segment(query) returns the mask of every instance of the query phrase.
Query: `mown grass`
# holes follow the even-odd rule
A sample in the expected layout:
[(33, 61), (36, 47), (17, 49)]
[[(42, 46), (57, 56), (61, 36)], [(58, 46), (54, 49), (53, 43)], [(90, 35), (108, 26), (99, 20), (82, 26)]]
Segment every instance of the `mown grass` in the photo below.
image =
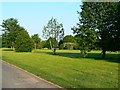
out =
[(35, 50), (31, 53), (20, 53), (12, 51), (2, 51), (2, 58), (3, 60), (20, 67), (32, 73), (45, 79), (61, 86), (65, 88), (107, 88), (118, 88), (118, 66), (120, 58), (119, 57), (120, 55), (117, 53), (109, 53), (108, 51), (106, 59), (102, 59), (100, 53), (100, 51), (94, 51), (88, 54), (87, 58), (82, 58), (82, 55), (81, 55), (79, 50), (57, 50), (57, 54), (55, 55), (52, 54), (51, 50)]

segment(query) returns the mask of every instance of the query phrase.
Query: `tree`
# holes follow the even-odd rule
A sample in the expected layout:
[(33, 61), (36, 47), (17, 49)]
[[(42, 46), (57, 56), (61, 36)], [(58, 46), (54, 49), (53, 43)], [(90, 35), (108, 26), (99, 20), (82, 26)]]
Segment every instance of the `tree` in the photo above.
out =
[(55, 46), (53, 45), (57, 45), (58, 42), (53, 38), (51, 37), (49, 38), (48, 39), (46, 42), (45, 46), (49, 49), (53, 47)]
[[(16, 47), (15, 46), (16, 34), (17, 30), (19, 27), (19, 25), (17, 19), (12, 18), (8, 18), (10, 19), (3, 20), (2, 25), (1, 25), (3, 29), (1, 30), (4, 31), (4, 35), (3, 36), (4, 40), (2, 41), (6, 40), (7, 41), (7, 45), (8, 43), (11, 47), (12, 48)], [(4, 38), (4, 36), (5, 36), (5, 37)]]
[(10, 19), (3, 20), (2, 25), (1, 25), (3, 29), (1, 30), (5, 32), (2, 34), (3, 38), (2, 40), (4, 41), (2, 42), (5, 48), (6, 47), (10, 47), (10, 46), (14, 49), (15, 47), (15, 51), (18, 52), (30, 52), (32, 49), (32, 45), (31, 38), (30, 38), (28, 33), (24, 28), (19, 25), (17, 19), (12, 18), (8, 18)]
[(41, 39), (40, 39), (38, 34), (35, 34), (31, 36), (34, 44), (34, 47), (35, 49), (39, 47), (38, 46), (40, 42)]
[[(63, 24), (59, 24), (56, 19), (52, 18), (48, 21), (48, 22), (46, 26), (44, 26), (43, 31), (43, 37), (47, 39), (50, 38), (50, 37), (55, 39), (56, 42), (57, 40), (57, 42), (63, 38), (64, 34)], [(53, 49), (54, 55), (56, 53), (56, 49), (58, 45), (58, 42), (57, 44), (53, 44), (51, 41), (50, 39), (49, 42), (52, 50), (53, 47)]]
[(73, 36), (71, 35), (67, 35), (63, 38), (63, 42), (66, 43), (68, 42), (75, 43), (75, 40)]
[[(81, 42), (83, 46), (82, 47), (87, 47), (85, 48), (94, 47), (94, 43), (97, 43), (102, 50), (102, 56), (104, 59), (106, 52), (106, 51), (110, 50), (111, 51), (115, 51), (120, 49), (118, 48), (120, 44), (118, 44), (118, 40), (120, 36), (116, 33), (119, 33), (120, 29), (118, 24), (119, 20), (119, 18), (118, 18), (120, 14), (119, 11), (119, 5), (120, 3), (103, 2), (84, 2), (82, 6), (82, 12), (78, 12), (78, 14), (82, 17), (80, 18), (79, 16), (79, 23), (76, 25), (79, 27), (73, 27), (73, 30), (76, 35), (81, 39), (79, 39), (79, 43)], [(114, 43), (114, 45), (112, 44), (110, 43)]]
[(71, 49), (75, 48), (76, 44), (75, 38), (71, 35), (66, 35), (63, 39), (63, 44), (65, 49)]
[(1, 37), (2, 35), (2, 47), (7, 47), (5, 48), (11, 47), (10, 42), (8, 38), (8, 36), (6, 32), (2, 33)]
[(2, 37), (0, 35), (0, 48), (2, 48)]
[(20, 26), (19, 31), (17, 31), (16, 43), (15, 41), (16, 44), (15, 49), (16, 52), (31, 52), (32, 50), (32, 44), (33, 46), (32, 40), (29, 35), (27, 31), (22, 27), (21, 28)]
[(64, 49), (63, 40), (61, 39), (58, 44), (59, 48), (60, 49)]
[(83, 3), (82, 8), (81, 6), (82, 12), (79, 12), (78, 10), (79, 18), (79, 23), (77, 23), (77, 27), (75, 26), (72, 28), (70, 28), (74, 31), (73, 32), (75, 35), (76, 40), (80, 47), (79, 47), (81, 51), (81, 53), (83, 53), (85, 58), (86, 55), (88, 50), (89, 52), (92, 48), (96, 40), (95, 29), (92, 24), (92, 19), (91, 10), (92, 12), (91, 6), (90, 8), (91, 3), (85, 3), (87, 2)]
[(42, 48), (46, 48), (46, 39), (45, 41), (41, 41), (39, 44), (39, 48), (41, 49)]
[[(106, 52), (107, 51), (113, 51), (120, 50), (118, 47), (120, 46), (117, 46), (120, 41), (120, 40), (117, 39), (120, 38), (119, 34), (120, 36), (119, 30), (120, 32), (120, 28), (117, 27), (120, 27), (116, 25), (120, 24), (118, 22), (119, 18), (118, 17), (120, 14), (119, 12), (118, 14), (118, 8), (119, 10), (118, 6), (120, 3), (107, 2), (105, 3), (98, 3), (94, 5), (97, 7), (99, 6), (99, 9), (96, 10), (95, 8), (96, 12), (102, 13), (98, 15), (100, 16), (97, 16), (96, 23), (97, 21), (96, 26), (96, 27), (98, 30), (97, 35), (98, 33), (98, 41), (99, 41), (98, 43), (99, 45), (102, 49), (102, 57), (105, 58)], [(114, 44), (114, 45), (112, 44), (113, 42)]]
[[(105, 58), (106, 52), (107, 51), (115, 51), (120, 50), (119, 46), (120, 44), (119, 45), (120, 39), (119, 40), (120, 36), (120, 29), (118, 23), (119, 25), (119, 15), (120, 17), (119, 9), (120, 9), (119, 7), (120, 3), (114, 2), (106, 2), (102, 3), (95, 3), (94, 6), (96, 7), (100, 7), (96, 9), (95, 7), (94, 9), (95, 13), (93, 17), (94, 17), (94, 23), (97, 30), (97, 38), (99, 46), (100, 48), (101, 46), (102, 52), (102, 57)], [(99, 14), (97, 13), (98, 11), (99, 13)], [(112, 44), (113, 42), (114, 44), (114, 45)]]

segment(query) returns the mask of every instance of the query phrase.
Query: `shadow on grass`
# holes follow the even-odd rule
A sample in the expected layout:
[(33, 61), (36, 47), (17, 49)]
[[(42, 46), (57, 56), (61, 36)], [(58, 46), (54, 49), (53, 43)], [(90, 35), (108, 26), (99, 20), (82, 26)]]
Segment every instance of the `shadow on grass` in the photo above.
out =
[(11, 48), (3, 48), (2, 51), (15, 51)]
[[(89, 54), (85, 57), (87, 58), (97, 60), (103, 60), (111, 62), (120, 63), (120, 54), (113, 54), (109, 53), (111, 54), (106, 54), (106, 58), (102, 58), (102, 55), (99, 53), (87, 53)], [(66, 52), (68, 53), (64, 52), (57, 52), (56, 55), (59, 56), (67, 57), (72, 58), (83, 58), (83, 55), (79, 53), (70, 53)], [(51, 55), (53, 55), (53, 53), (51, 52), (44, 52)]]

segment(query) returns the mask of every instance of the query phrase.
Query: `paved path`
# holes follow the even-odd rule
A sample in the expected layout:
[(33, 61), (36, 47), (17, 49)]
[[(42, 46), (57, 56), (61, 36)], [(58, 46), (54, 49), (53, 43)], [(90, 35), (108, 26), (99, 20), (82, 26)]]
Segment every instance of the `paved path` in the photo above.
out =
[(42, 79), (36, 77), (29, 73), (19, 69), (20, 68), (17, 68), (11, 65), (4, 62), (2, 62), (2, 88), (58, 88), (59, 90), (59, 87), (48, 82)]

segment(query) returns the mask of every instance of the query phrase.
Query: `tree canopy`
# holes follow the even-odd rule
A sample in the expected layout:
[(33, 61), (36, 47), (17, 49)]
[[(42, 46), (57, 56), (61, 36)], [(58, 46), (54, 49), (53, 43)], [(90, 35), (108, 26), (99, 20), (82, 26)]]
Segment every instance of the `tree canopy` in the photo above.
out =
[[(48, 22), (46, 26), (44, 26), (43, 31), (43, 37), (47, 39), (51, 37), (52, 38), (56, 40), (54, 41), (58, 41), (62, 39), (64, 35), (64, 31), (63, 24), (62, 23), (58, 23), (57, 20), (58, 19), (51, 18)], [(58, 43), (56, 44), (52, 43), (51, 40), (49, 40), (51, 48), (51, 49), (54, 48), (54, 55), (55, 53), (57, 45), (58, 47)], [(53, 47), (52, 48), (52, 46), (53, 46)]]
[(41, 40), (42, 39), (40, 39), (38, 34), (35, 34), (31, 36), (32, 38), (32, 40), (34, 44), (34, 48), (37, 49)]
[(3, 29), (1, 30), (5, 32), (2, 34), (2, 38), (3, 42), (2, 40), (3, 47), (10, 47), (14, 49), (15, 47), (15, 51), (20, 52), (31, 52), (32, 48), (31, 50), (31, 45), (32, 43), (28, 33), (24, 28), (19, 25), (17, 19), (12, 18), (8, 18), (10, 19), (3, 20), (2, 25), (1, 25)]
[(32, 50), (32, 44), (33, 46), (32, 41), (27, 31), (22, 27), (20, 27), (18, 32), (17, 33), (16, 42), (15, 51), (18, 52), (31, 52)]
[[(118, 35), (120, 31), (119, 25), (118, 24), (120, 20), (119, 18), (120, 16), (119, 7), (120, 3), (114, 2), (83, 2), (83, 5), (81, 6), (82, 12), (79, 12), (78, 10), (79, 18), (79, 23), (77, 23), (77, 28), (75, 25), (72, 29), (74, 33), (75, 34), (81, 50), (88, 50), (93, 48), (96, 42), (100, 48), (101, 47), (103, 55), (103, 57), (105, 57), (105, 53), (107, 50), (114, 51), (119, 50), (119, 48), (118, 48), (120, 44), (118, 44), (119, 38), (120, 36)], [(114, 43), (114, 45), (112, 44), (110, 43)]]
[[(16, 40), (17, 33), (18, 29), (20, 26), (18, 23), (17, 19), (14, 19), (14, 18), (9, 18), (9, 19), (3, 20), (2, 25), (1, 25), (3, 29), (1, 30), (4, 31), (4, 34), (2, 35), (3, 36), (3, 45), (8, 46), (8, 45), (5, 45), (5, 44), (9, 44), (10, 45), (10, 47), (14, 48), (15, 47), (15, 40)], [(4, 41), (6, 41), (4, 42)], [(7, 42), (5, 43), (5, 42)]]

